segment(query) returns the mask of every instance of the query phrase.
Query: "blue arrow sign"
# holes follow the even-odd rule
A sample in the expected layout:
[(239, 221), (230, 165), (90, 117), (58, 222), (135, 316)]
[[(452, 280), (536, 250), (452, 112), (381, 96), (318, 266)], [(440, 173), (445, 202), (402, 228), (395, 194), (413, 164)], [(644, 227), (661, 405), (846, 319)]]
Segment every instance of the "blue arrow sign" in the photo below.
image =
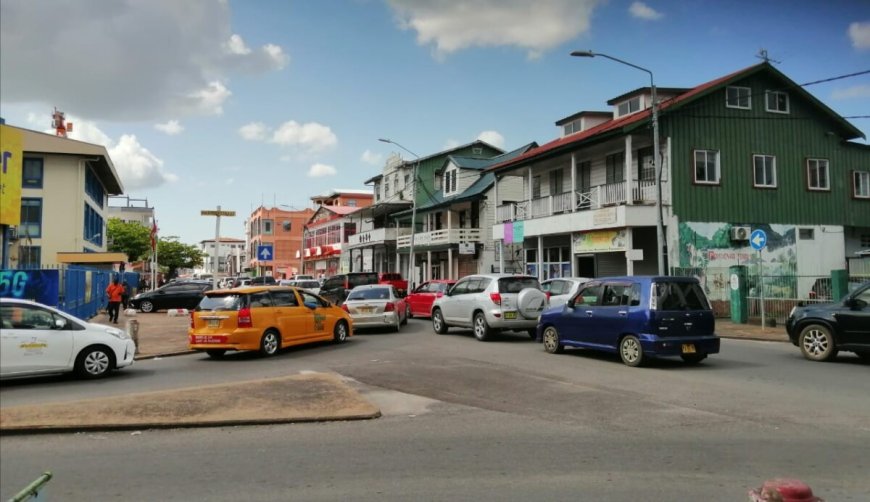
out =
[(756, 229), (751, 233), (750, 240), (749, 238), (751, 247), (757, 251), (759, 251), (766, 246), (767, 238), (766, 233), (760, 229)]
[(264, 245), (257, 245), (257, 254), (258, 260), (263, 261), (271, 261), (273, 256), (273, 248), (272, 244), (268, 244)]

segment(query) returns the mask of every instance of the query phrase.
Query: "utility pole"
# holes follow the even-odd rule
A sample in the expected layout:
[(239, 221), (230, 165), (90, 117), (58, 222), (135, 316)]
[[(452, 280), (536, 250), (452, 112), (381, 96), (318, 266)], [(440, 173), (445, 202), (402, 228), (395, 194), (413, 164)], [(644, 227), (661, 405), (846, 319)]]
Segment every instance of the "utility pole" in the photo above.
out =
[(227, 216), (232, 217), (236, 215), (235, 211), (222, 211), (219, 204), (215, 210), (201, 210), (201, 216), (216, 216), (216, 222), (215, 238), (213, 258), (212, 288), (217, 289), (217, 280), (219, 261), (220, 228), (220, 220), (221, 216)]

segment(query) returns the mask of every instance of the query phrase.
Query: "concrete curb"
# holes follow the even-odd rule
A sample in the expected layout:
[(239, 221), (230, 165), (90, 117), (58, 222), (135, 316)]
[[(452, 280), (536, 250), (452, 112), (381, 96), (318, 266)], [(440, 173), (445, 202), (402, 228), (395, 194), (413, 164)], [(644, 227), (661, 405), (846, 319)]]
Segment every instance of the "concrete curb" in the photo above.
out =
[(165, 353), (157, 354), (141, 355), (133, 357), (135, 361), (144, 360), (167, 357), (179, 356), (193, 354), (201, 351), (188, 350), (186, 351), (181, 351)]
[(293, 418), (289, 419), (243, 420), (218, 420), (205, 422), (187, 423), (178, 423), (158, 422), (135, 424), (103, 424), (88, 426), (68, 426), (20, 427), (0, 428), (0, 437), (26, 435), (65, 433), (109, 432), (151, 430), (207, 428), (245, 426), (279, 425), (284, 424), (370, 420), (382, 417), (381, 410), (371, 414), (345, 415), (337, 417), (323, 416)]
[(784, 339), (775, 339), (759, 337), (749, 336), (738, 336), (720, 335), (719, 334), (720, 338), (724, 338), (738, 340), (745, 340), (766, 342), (779, 343), (787, 343), (791, 341), (787, 337)]

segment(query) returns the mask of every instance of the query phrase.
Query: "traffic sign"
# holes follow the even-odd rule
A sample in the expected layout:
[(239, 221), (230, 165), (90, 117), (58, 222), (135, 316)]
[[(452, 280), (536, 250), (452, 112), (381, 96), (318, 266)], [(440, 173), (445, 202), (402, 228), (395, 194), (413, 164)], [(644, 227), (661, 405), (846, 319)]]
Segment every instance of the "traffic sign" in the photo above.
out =
[(257, 256), (258, 260), (263, 261), (271, 261), (273, 256), (273, 248), (272, 244), (266, 244), (262, 245), (257, 245)]
[(235, 211), (208, 210), (207, 210), (201, 210), (201, 216), (227, 216), (232, 217), (236, 215)]
[(751, 234), (750, 239), (750, 244), (752, 248), (758, 251), (762, 250), (766, 246), (767, 238), (766, 233), (760, 229), (755, 229)]

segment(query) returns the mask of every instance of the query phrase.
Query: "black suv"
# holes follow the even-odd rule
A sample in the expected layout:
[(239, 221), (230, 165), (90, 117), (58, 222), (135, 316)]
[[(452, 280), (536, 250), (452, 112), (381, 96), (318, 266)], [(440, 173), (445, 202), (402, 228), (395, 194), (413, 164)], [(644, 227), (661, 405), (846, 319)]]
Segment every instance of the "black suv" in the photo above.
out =
[(866, 282), (849, 294), (839, 302), (801, 305), (793, 308), (786, 323), (786, 329), (792, 343), (800, 348), (806, 358), (815, 361), (827, 361), (833, 359), (840, 350), (855, 352), (860, 357), (865, 360), (870, 360), (870, 282)]
[(327, 278), (321, 286), (319, 294), (336, 305), (341, 305), (346, 298), (350, 290), (357, 286), (379, 284), (379, 274), (375, 272), (357, 272), (337, 275)]
[(212, 289), (212, 281), (190, 280), (169, 283), (158, 289), (138, 294), (128, 301), (131, 308), (138, 309), (145, 313), (155, 312), (161, 309), (183, 308), (192, 309), (196, 307), (203, 297), (205, 292)]

